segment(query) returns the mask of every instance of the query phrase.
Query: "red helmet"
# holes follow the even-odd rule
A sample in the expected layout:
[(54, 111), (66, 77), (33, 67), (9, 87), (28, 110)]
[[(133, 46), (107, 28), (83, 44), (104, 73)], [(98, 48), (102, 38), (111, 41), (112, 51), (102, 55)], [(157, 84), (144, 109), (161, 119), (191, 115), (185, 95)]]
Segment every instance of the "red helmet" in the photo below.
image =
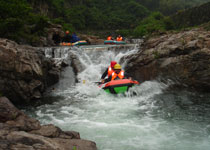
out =
[(69, 30), (68, 30), (64, 33), (69, 34)]
[(111, 67), (113, 68), (115, 65), (116, 64), (118, 63), (115, 61), (111, 61)]

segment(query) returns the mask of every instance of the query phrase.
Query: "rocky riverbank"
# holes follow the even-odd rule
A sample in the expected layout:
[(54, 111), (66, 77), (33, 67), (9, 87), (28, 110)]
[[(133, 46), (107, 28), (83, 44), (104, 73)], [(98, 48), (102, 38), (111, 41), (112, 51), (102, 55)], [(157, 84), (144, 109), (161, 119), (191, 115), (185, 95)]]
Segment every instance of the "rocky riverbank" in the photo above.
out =
[[(64, 62), (58, 62), (51, 58), (46, 58), (43, 51), (40, 49), (29, 46), (23, 45), (19, 45), (12, 41), (5, 39), (0, 39), (0, 93), (7, 97), (0, 96), (0, 149), (5, 150), (41, 150), (39, 149), (48, 150), (65, 150), (69, 149), (82, 150), (96, 150), (96, 144), (93, 142), (81, 139), (79, 133), (74, 131), (63, 131), (59, 128), (51, 124), (49, 125), (41, 125), (39, 121), (35, 119), (29, 117), (15, 107), (12, 103), (13, 103), (24, 104), (28, 103), (33, 104), (37, 100), (41, 98), (45, 90), (50, 86), (58, 82), (60, 73), (63, 67), (69, 65)], [(72, 63), (78, 60), (71, 55)], [(6, 97), (11, 98), (12, 104), (7, 98)]]
[(63, 131), (59, 128), (51, 124), (47, 125), (40, 125), (40, 122), (37, 120), (29, 117), (19, 110), (5, 97), (0, 97), (0, 149), (3, 150), (75, 150), (96, 150), (96, 144), (93, 142), (81, 139), (79, 133), (74, 131)]
[(145, 41), (142, 46), (139, 50), (137, 54), (129, 55), (131, 56), (126, 57), (128, 63), (126, 67), (127, 72), (133, 76), (133, 78), (138, 80), (142, 82), (148, 80), (158, 79), (166, 81), (168, 78), (175, 83), (173, 84), (183, 87), (191, 88), (200, 91), (210, 91), (210, 32), (199, 29), (195, 29), (190, 31), (185, 31), (178, 33), (172, 33), (164, 35), (157, 37), (151, 38)]

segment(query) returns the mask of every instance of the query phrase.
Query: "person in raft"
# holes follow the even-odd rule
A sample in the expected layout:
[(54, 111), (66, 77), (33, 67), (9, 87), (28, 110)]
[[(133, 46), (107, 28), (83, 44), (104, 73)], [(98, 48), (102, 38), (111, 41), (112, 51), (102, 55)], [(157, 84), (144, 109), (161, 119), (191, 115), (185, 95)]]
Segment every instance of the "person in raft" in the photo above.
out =
[(107, 40), (113, 40), (113, 39), (111, 35), (110, 34), (107, 38)]
[(65, 33), (65, 35), (62, 41), (63, 42), (67, 43), (71, 43), (72, 36), (71, 36), (69, 31), (67, 30)]
[(123, 37), (120, 35), (118, 35), (118, 38), (117, 36), (116, 41), (123, 41)]
[(79, 38), (76, 34), (77, 33), (73, 33), (71, 37), (71, 43), (74, 43), (81, 40)]
[(131, 80), (133, 79), (130, 77), (129, 78), (127, 73), (126, 75), (123, 69), (122, 71), (120, 64), (115, 64), (113, 69), (114, 69), (111, 75), (112, 76), (109, 76), (107, 80), (106, 78), (104, 82), (101, 83), (104, 83), (114, 80), (122, 79), (127, 78)]
[(105, 81), (105, 77), (108, 76), (108, 78), (111, 76), (114, 71), (114, 65), (118, 63), (115, 61), (111, 61), (110, 65), (105, 71), (102, 75), (101, 78), (101, 83), (104, 83)]

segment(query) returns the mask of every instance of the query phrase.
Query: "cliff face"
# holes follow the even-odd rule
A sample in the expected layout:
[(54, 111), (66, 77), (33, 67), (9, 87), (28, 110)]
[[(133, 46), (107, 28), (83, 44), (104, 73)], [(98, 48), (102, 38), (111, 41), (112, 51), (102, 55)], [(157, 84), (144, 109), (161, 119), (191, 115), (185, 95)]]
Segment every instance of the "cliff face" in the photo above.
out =
[(210, 2), (205, 4), (204, 4), (200, 6), (196, 7), (183, 11), (181, 11), (172, 16), (171, 17), (174, 22), (176, 27), (179, 28), (186, 27), (190, 27), (203, 24), (210, 21)]
[(143, 82), (143, 81), (157, 79), (167, 80), (168, 79), (172, 80), (176, 85), (184, 87), (193, 88), (197, 90), (206, 91), (210, 91), (210, 32), (198, 30), (191, 30), (193, 31), (182, 32), (174, 34), (169, 34), (154, 38), (145, 41), (142, 47), (137, 54), (132, 55), (127, 57), (128, 64), (126, 70), (133, 78)]
[(19, 103), (29, 102), (31, 100), (37, 99), (41, 98), (42, 94), (47, 87), (57, 82), (59, 78), (59, 71), (54, 65), (52, 60), (45, 57), (42, 52), (30, 46), (26, 46), (20, 45), (12, 41), (5, 39), (0, 39), (0, 91), (14, 102)]

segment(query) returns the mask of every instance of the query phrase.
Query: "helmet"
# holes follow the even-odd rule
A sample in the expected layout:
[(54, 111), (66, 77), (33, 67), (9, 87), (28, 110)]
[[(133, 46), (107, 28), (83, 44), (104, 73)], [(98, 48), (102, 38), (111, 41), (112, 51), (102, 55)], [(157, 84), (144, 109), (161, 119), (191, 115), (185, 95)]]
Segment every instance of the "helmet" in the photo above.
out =
[(115, 64), (116, 66), (117, 62), (115, 61), (111, 61), (111, 67), (113, 68)]
[(69, 34), (69, 33), (68, 29), (65, 33), (68, 34)]
[(116, 64), (115, 66), (114, 64), (114, 69), (121, 69), (121, 68), (120, 64)]

